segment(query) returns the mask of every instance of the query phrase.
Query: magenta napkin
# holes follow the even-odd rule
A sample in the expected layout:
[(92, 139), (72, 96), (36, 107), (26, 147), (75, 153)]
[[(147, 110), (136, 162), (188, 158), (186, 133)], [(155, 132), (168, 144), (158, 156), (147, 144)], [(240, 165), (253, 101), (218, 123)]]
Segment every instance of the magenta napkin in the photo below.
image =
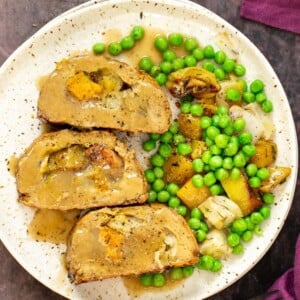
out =
[(242, 17), (252, 20), (256, 21), (278, 28), (294, 32), (300, 34), (300, 0), (243, 0), (240, 13)]
[(273, 300), (278, 299), (281, 295), (281, 299), (288, 300), (295, 300), (300, 299), (300, 236), (299, 234), (298, 239), (296, 246), (296, 250), (294, 263), (294, 267), (288, 270), (278, 279), (275, 282), (269, 290), (270, 291), (278, 290), (280, 294), (273, 295), (266, 298), (266, 300)]

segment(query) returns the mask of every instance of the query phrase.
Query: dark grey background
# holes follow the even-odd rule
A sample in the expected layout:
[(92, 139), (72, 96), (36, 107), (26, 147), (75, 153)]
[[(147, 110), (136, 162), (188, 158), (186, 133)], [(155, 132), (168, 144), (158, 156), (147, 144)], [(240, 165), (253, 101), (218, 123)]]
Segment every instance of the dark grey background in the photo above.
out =
[[(228, 21), (246, 35), (262, 52), (270, 62), (285, 88), (292, 110), (296, 124), (299, 141), (300, 123), (300, 112), (299, 108), (300, 96), (299, 84), (300, 74), (300, 35), (265, 26), (261, 24), (241, 19), (239, 13), (241, 0), (199, 0), (194, 1), (213, 11)], [(285, 271), (293, 265), (294, 251), (295, 242), (300, 231), (300, 191), (298, 178), (297, 188), (293, 205), (285, 225), (278, 238), (263, 259), (247, 274), (237, 282), (222, 292), (210, 298), (215, 300), (234, 299), (247, 299), (260, 292), (264, 291)], [(0, 0), (0, 66), (7, 57), (23, 42), (54, 17), (78, 4), (85, 2), (84, 0)], [(26, 300), (55, 299), (60, 300), (64, 299), (43, 286), (26, 272), (13, 258), (0, 242), (0, 299), (11, 300), (21, 299)]]

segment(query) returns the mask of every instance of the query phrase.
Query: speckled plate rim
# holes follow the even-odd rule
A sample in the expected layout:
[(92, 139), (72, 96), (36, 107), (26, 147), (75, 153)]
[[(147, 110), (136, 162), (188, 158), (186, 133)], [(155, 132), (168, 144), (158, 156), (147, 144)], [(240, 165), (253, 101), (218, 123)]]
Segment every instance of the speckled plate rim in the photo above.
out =
[[(293, 175), (289, 180), (289, 184), (288, 186), (290, 190), (288, 205), (285, 206), (284, 214), (281, 214), (280, 220), (276, 229), (272, 231), (272, 239), (259, 253), (251, 265), (249, 265), (237, 274), (239, 275), (228, 281), (224, 280), (224, 285), (209, 291), (205, 296), (206, 297), (218, 292), (232, 284), (250, 270), (263, 256), (271, 246), (281, 229), (288, 214), (292, 201), (295, 188), (296, 187), (298, 155), (298, 146), (295, 127), (294, 123), (292, 121), (292, 115), (283, 89), (278, 78), (270, 65), (261, 53), (245, 36), (228, 23), (210, 11), (193, 2), (182, 0), (178, 0), (176, 1), (157, 1), (158, 3), (182, 5), (186, 9), (194, 9), (205, 15), (206, 17), (214, 19), (216, 23), (224, 25), (230, 32), (236, 32), (237, 36), (250, 48), (254, 55), (260, 58), (265, 62), (263, 66), (272, 77), (273, 81), (278, 84), (278, 88), (286, 103), (287, 107), (285, 107), (288, 118), (291, 141), (293, 149), (291, 161), (294, 163), (293, 168)], [(0, 70), (0, 81), (2, 76), (10, 66), (15, 58), (25, 49), (29, 47), (31, 43), (45, 32), (48, 31), (65, 17), (73, 16), (102, 3), (121, 3), (127, 1), (90, 1), (73, 8), (52, 20), (42, 28), (15, 51), (2, 66)], [(1, 240), (18, 262), (28, 271), (28, 262), (25, 262), (16, 249), (11, 246), (9, 240), (5, 235), (1, 228)], [(35, 278), (56, 292), (66, 296), (65, 294), (53, 286), (49, 285), (47, 281), (43, 280), (37, 275), (31, 272), (30, 272)], [(144, 1), (132, 1), (141, 3)], [(202, 272), (200, 276), (206, 276)]]

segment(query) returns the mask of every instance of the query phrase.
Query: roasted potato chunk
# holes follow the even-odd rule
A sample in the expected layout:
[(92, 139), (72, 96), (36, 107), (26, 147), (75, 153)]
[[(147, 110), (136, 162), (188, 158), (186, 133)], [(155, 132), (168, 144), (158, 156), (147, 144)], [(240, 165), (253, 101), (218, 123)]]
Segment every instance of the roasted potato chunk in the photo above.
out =
[(192, 150), (192, 151), (191, 155), (192, 159), (200, 158), (202, 156), (203, 152), (207, 150), (207, 147), (205, 142), (204, 141), (196, 140), (192, 140), (191, 144)]
[(260, 188), (258, 189), (262, 192), (269, 192), (273, 190), (276, 186), (284, 182), (291, 172), (291, 168), (287, 167), (281, 167), (275, 166), (277, 167), (269, 167), (268, 169), (270, 173), (270, 177), (262, 182)]
[(180, 113), (178, 117), (178, 120), (179, 130), (184, 136), (188, 138), (197, 140), (201, 139), (202, 133), (202, 129), (200, 126), (200, 117), (193, 116), (192, 114)]
[(193, 184), (191, 179), (190, 179), (181, 187), (177, 193), (177, 195), (182, 201), (185, 205), (191, 209), (195, 207), (197, 207), (211, 195), (210, 191), (208, 187), (204, 185), (200, 188), (195, 187)]
[(164, 178), (166, 182), (174, 182), (180, 185), (184, 183), (190, 178), (191, 178), (194, 173), (194, 172), (191, 159), (185, 156), (180, 155), (176, 153), (174, 153), (169, 157), (165, 163), (164, 168), (165, 175)]
[(252, 156), (250, 160), (251, 162), (256, 164), (258, 168), (266, 167), (270, 165), (275, 162), (277, 153), (277, 147), (276, 143), (270, 140), (259, 140), (255, 143), (256, 149), (256, 153)]
[(239, 178), (233, 179), (229, 177), (227, 179), (220, 181), (228, 197), (236, 203), (241, 209), (244, 216), (248, 215), (255, 210), (261, 207), (263, 203), (262, 202), (257, 192), (252, 189), (248, 184), (247, 177), (242, 173)]

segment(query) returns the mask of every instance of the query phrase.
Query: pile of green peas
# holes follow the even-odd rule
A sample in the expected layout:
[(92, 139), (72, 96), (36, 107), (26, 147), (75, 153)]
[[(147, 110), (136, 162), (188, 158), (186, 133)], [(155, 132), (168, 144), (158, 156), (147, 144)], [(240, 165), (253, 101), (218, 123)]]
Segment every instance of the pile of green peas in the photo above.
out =
[(217, 272), (221, 270), (222, 266), (222, 262), (218, 259), (216, 259), (209, 255), (202, 255), (201, 257), (200, 255), (199, 261), (194, 265), (199, 269), (204, 270), (208, 270), (212, 272)]
[(234, 254), (239, 254), (243, 253), (244, 249), (242, 242), (250, 242), (252, 239), (254, 234), (258, 235), (262, 235), (262, 229), (260, 225), (262, 222), (270, 217), (271, 211), (270, 205), (274, 203), (274, 195), (271, 193), (266, 193), (261, 196), (264, 204), (259, 210), (253, 212), (248, 216), (241, 218), (237, 219), (233, 221), (229, 228), (231, 230), (227, 236), (227, 244), (231, 247)]

